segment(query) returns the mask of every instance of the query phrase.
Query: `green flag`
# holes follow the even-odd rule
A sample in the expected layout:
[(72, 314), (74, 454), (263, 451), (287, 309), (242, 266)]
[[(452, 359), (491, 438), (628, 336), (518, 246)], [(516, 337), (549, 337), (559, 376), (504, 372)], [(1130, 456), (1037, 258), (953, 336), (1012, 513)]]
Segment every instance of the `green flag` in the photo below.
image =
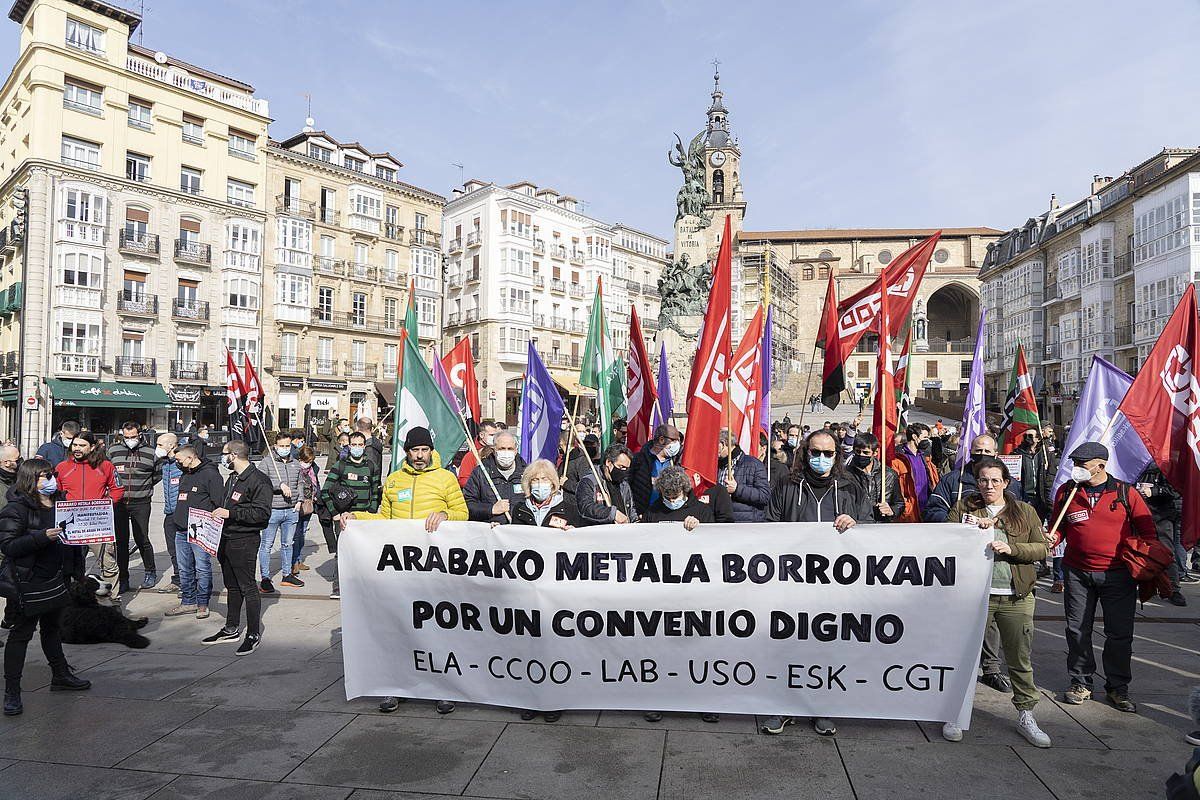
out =
[(608, 333), (603, 309), (602, 292), (602, 281), (599, 280), (591, 312), (588, 335), (583, 354), (579, 384), (597, 390), (597, 402), (601, 435), (601, 447), (606, 449), (612, 440), (612, 421), (620, 412), (625, 403), (624, 392), (624, 365), (614, 357), (611, 338)]
[(410, 428), (421, 426), (430, 430), (434, 443), (434, 448), (440, 457), (442, 466), (448, 465), (466, 438), (459, 415), (448, 403), (436, 384), (416, 345), (415, 339), (402, 333), (403, 356), (395, 395), (392, 470), (398, 469), (404, 457), (403, 443)]
[(419, 344), (419, 331), (416, 311), (415, 298), (415, 280), (410, 282), (408, 301), (405, 315), (404, 326), (407, 332), (408, 339), (415, 344)]

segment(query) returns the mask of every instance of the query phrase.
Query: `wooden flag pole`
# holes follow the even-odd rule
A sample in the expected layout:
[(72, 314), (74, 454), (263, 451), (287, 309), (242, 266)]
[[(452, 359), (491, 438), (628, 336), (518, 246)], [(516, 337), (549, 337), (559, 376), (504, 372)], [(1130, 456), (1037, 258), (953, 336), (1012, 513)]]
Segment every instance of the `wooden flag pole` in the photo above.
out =
[[(1058, 530), (1065, 516), (1068, 507), (1073, 499), (1079, 488), (1078, 482), (1073, 482), (1074, 484), (1063, 505), (1055, 521), (1048, 534), (1048, 538), (1052, 541), (1056, 539)], [(1118, 409), (1110, 418), (1104, 429), (1095, 441), (1099, 442), (1105, 437), (1115, 422)]]
[(565, 481), (572, 451), (575, 440), (574, 422), (578, 412), (579, 399), (579, 395), (576, 394), (572, 410), (568, 420), (568, 431), (569, 435), (568, 444), (568, 448), (564, 458), (562, 478), (560, 480)]
[[(458, 418), (463, 428), (469, 450), (476, 462), (476, 469), (482, 469), (486, 483), (498, 501), (506, 499), (501, 496), (492, 478), (483, 463), (478, 449), (475, 444), (474, 438), (471, 433), (462, 409), (458, 407), (457, 401), (454, 402)], [(511, 512), (504, 512), (506, 519), (511, 523), (512, 519)]]
[(798, 425), (803, 431), (803, 421), (806, 410), (809, 403), (812, 370), (815, 363), (815, 358), (818, 348), (816, 341), (814, 339), (814, 345), (806, 380), (802, 406)]

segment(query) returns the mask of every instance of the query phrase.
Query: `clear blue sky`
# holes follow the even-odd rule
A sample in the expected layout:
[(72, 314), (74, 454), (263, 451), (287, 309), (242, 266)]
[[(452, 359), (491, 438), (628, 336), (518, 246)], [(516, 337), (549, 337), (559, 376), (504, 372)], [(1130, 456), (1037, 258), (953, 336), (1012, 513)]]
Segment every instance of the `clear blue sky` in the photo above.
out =
[[(1116, 175), (1163, 147), (1200, 144), (1200, 89), (1196, 55), (1200, 34), (1200, 4), (1193, 0), (1058, 2), (704, 2), (677, 0), (653, 2), (311, 2), (307, 0), (148, 0), (143, 44), (252, 83), (271, 102), (273, 136), (281, 139), (302, 127), (308, 91), (317, 125), (339, 138), (390, 151), (405, 163), (404, 180), (446, 194), (457, 182), (459, 161), (467, 175), (509, 184), (524, 177), (586, 200), (590, 214), (669, 236), (679, 175), (665, 160), (676, 130), (686, 140), (704, 124), (714, 56), (719, 58), (732, 128), (741, 141), (748, 228), (1016, 225), (1046, 207), (1051, 191), (1066, 203), (1086, 193), (1092, 173)], [(8, 24), (9, 54), (15, 54), (17, 27)]]

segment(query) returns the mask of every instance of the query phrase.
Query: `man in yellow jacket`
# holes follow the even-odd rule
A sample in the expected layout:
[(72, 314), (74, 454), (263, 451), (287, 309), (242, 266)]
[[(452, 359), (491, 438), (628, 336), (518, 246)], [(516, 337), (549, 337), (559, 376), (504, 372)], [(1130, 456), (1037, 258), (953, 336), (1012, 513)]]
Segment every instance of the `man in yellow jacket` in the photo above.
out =
[[(405, 460), (399, 469), (389, 475), (384, 484), (382, 502), (378, 513), (355, 512), (348, 516), (353, 519), (365, 520), (392, 519), (418, 519), (424, 517), (426, 531), (433, 532), (445, 521), (468, 521), (468, 509), (458, 480), (452, 473), (440, 467), (439, 455), (433, 449), (431, 432), (425, 427), (414, 427), (408, 431), (404, 442)], [(403, 699), (389, 695), (380, 703), (379, 710), (384, 713), (395, 712)], [(454, 712), (454, 702), (438, 700), (435, 708), (440, 715)]]
[(425, 519), (425, 530), (434, 533), (443, 521), (467, 521), (468, 511), (462, 491), (455, 476), (446, 469), (441, 468), (438, 454), (433, 449), (433, 441), (429, 429), (422, 427), (414, 427), (408, 431), (404, 443), (405, 459), (400, 468), (390, 474), (384, 483), (382, 501), (378, 513), (355, 512), (350, 518), (362, 520), (383, 519)]

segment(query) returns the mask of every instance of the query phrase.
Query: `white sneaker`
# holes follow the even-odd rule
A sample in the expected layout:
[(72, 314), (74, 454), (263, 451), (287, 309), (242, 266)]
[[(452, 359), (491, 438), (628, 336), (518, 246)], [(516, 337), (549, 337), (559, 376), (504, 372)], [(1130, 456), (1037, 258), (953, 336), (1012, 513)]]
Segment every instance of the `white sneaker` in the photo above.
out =
[(963, 730), (956, 724), (951, 722), (947, 722), (943, 724), (942, 735), (945, 740), (949, 742), (960, 742), (963, 738)]
[(1028, 742), (1039, 748), (1051, 748), (1051, 738), (1040, 729), (1033, 715), (1032, 711), (1022, 710), (1019, 714), (1017, 729)]

